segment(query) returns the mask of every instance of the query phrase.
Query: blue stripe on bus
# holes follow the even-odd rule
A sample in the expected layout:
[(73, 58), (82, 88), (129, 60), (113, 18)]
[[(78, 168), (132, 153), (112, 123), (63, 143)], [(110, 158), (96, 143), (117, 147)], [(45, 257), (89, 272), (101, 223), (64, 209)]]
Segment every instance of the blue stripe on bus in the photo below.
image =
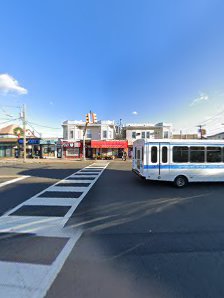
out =
[[(199, 165), (183, 164), (178, 165), (176, 164), (173, 164), (169, 165), (160, 165), (160, 169), (224, 169), (224, 164), (216, 165), (202, 165), (204, 164)], [(159, 169), (159, 165), (144, 165), (144, 169)]]
[(199, 143), (201, 142), (193, 143), (176, 143), (162, 142), (158, 143), (160, 142), (148, 142), (144, 144), (147, 145), (161, 145), (168, 146), (166, 145), (175, 146), (195, 146), (199, 145), (203, 147), (204, 146), (224, 146), (224, 142), (222, 143), (205, 143), (207, 142)]

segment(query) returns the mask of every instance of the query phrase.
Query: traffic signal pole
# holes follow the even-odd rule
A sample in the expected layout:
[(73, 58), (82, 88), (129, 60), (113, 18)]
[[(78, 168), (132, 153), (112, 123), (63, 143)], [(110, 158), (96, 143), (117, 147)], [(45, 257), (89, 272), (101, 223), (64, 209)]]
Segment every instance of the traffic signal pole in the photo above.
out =
[(22, 114), (23, 130), (23, 143), (24, 155), (23, 160), (25, 164), (26, 161), (26, 107), (24, 103), (23, 105)]
[(86, 151), (85, 148), (86, 150), (85, 145), (85, 137), (87, 128), (88, 122), (86, 122), (85, 127), (83, 133), (83, 158), (84, 162), (86, 159)]
[(97, 123), (97, 117), (95, 113), (92, 113), (91, 111), (87, 114), (86, 115), (86, 119), (85, 126), (83, 132), (83, 158), (84, 162), (86, 160), (85, 139), (86, 135), (87, 127), (89, 123)]

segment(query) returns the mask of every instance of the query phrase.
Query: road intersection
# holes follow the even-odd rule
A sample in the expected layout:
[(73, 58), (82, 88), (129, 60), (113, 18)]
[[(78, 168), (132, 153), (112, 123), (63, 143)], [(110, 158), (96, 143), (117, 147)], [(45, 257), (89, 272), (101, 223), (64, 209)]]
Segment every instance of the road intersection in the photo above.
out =
[(12, 178), (25, 176), (28, 178), (3, 186), (0, 190), (1, 205), (0, 210), (0, 297), (116, 297), (187, 297), (224, 297), (224, 289), (222, 278), (224, 271), (223, 263), (224, 257), (223, 184), (193, 184), (184, 189), (176, 189), (170, 183), (148, 182), (132, 174), (130, 161), (94, 162), (86, 162), (51, 164), (5, 165), (0, 168), (0, 174)]

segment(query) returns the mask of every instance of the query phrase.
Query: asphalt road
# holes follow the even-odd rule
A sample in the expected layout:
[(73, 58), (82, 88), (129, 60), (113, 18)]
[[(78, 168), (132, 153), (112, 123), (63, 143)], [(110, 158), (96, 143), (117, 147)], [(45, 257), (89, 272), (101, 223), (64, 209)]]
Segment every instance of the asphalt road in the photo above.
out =
[[(170, 183), (148, 182), (134, 175), (131, 171), (131, 164), (127, 162), (111, 162), (71, 215), (63, 229), (65, 231), (69, 230), (70, 236), (79, 232), (77, 240), (67, 255), (64, 262), (52, 281), (46, 297), (156, 297), (224, 297), (224, 286), (223, 282), (224, 270), (224, 183), (192, 184), (184, 189), (176, 189)], [(56, 182), (68, 176), (91, 163), (77, 163), (62, 164), (6, 166), (0, 169), (0, 175), (30, 175), (30, 177), (18, 182), (0, 188), (1, 205), (0, 209), (1, 215), (22, 202)], [(29, 234), (17, 235), (9, 238), (3, 232), (0, 238), (0, 262), (15, 262), (48, 265), (54, 263), (61, 251), (68, 241), (67, 236), (53, 237), (43, 237), (43, 235)], [(17, 251), (13, 247), (13, 243), (17, 243)]]

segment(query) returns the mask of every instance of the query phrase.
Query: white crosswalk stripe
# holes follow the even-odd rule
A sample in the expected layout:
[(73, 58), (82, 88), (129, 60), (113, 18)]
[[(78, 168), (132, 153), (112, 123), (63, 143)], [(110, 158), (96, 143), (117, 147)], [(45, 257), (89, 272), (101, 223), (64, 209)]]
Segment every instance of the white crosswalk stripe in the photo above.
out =
[[(50, 265), (22, 264), (15, 262), (6, 263), (0, 260), (0, 297), (18, 297), (16, 298), (30, 297), (41, 298), (45, 296), (47, 291), (60, 271), (66, 259), (83, 232), (80, 230), (75, 231), (68, 227), (63, 228), (80, 203), (105, 170), (109, 163), (101, 162), (97, 162), (61, 180), (49, 187), (17, 206), (0, 217), (0, 233), (21, 233), (19, 234), (31, 233), (41, 237), (47, 237), (68, 238), (68, 241), (54, 262)], [(50, 209), (51, 215), (45, 215)], [(65, 211), (60, 214), (60, 207)], [(53, 214), (55, 209), (55, 215)]]

